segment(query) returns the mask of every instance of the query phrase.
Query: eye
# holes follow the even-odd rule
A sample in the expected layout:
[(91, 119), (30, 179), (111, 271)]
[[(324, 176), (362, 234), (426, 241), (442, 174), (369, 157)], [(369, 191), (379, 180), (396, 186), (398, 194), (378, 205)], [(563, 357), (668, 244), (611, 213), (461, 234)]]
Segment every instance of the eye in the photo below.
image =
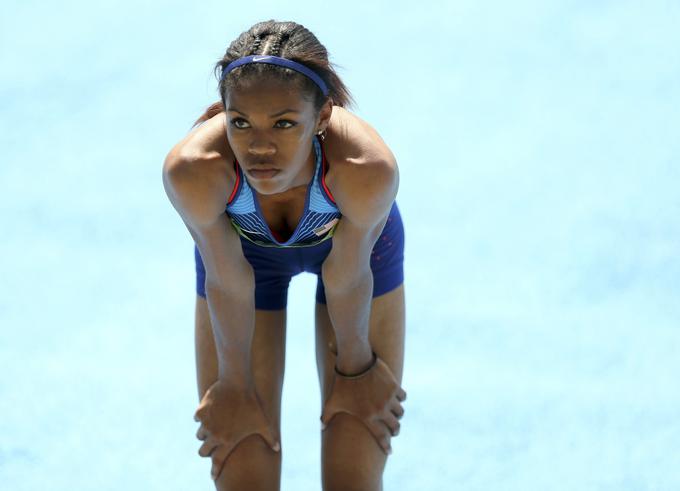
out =
[(285, 123), (289, 125), (284, 127), (282, 128), (285, 129), (290, 128), (296, 125), (296, 123), (292, 121), (288, 120), (278, 120), (277, 123)]
[[(246, 120), (242, 118), (235, 118), (230, 121), (233, 126), (238, 129), (247, 129), (249, 126)], [(285, 129), (292, 128), (298, 124), (292, 121), (283, 119), (277, 121), (276, 124), (282, 123), (287, 126), (278, 126), (278, 128)]]
[(238, 129), (244, 129), (248, 126), (239, 126), (240, 121), (241, 122), (245, 122), (246, 121), (242, 118), (235, 118), (231, 120), (231, 124)]

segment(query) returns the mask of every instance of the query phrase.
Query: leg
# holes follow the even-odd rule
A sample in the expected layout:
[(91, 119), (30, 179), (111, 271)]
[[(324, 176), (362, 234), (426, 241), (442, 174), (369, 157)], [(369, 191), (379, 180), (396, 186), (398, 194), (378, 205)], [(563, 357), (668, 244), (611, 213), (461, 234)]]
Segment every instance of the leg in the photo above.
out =
[[(254, 378), (257, 390), (262, 399), (265, 412), (280, 427), (281, 398), (285, 361), (286, 309), (281, 310), (256, 310), (255, 328), (252, 347), (252, 365)], [(281, 462), (282, 456), (281, 452), (274, 452), (258, 435), (252, 435), (241, 442), (228, 458), (216, 484), (218, 491), (229, 490), (274, 491), (280, 489)], [(207, 302), (204, 297), (197, 295), (195, 321), (196, 357), (199, 401), (217, 377), (217, 359)], [(201, 445), (197, 439), (197, 449)]]
[[(349, 414), (337, 414), (322, 435), (322, 482), (324, 491), (382, 491), (382, 477), (387, 457), (365, 426)], [(405, 323), (404, 288), (403, 284), (384, 294), (373, 298), (371, 306), (369, 340), (374, 351), (391, 369), (400, 384), (402, 379), (404, 356)], [(317, 301), (315, 314), (316, 326), (316, 346), (317, 366), (323, 403), (334, 372), (335, 356), (335, 336), (326, 305)]]

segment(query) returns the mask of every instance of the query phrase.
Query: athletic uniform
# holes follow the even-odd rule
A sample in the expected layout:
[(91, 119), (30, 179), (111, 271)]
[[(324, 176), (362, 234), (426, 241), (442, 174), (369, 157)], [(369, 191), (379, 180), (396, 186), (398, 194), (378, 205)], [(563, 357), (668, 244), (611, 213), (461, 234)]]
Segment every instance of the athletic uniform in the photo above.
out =
[[(313, 143), (316, 159), (315, 175), (308, 185), (303, 214), (296, 228), (288, 240), (276, 235), (267, 225), (255, 193), (250, 186), (238, 162), (234, 160), (236, 180), (225, 210), (234, 228), (239, 234), (244, 255), (254, 269), (256, 283), (255, 294), (255, 308), (265, 310), (278, 310), (286, 307), (289, 282), (292, 277), (304, 271), (318, 275), (316, 301), (326, 304), (324, 287), (321, 275), (321, 266), (331, 249), (333, 234), (342, 215), (325, 183), (328, 165), (320, 138), (315, 137)], [(392, 206), (387, 222), (372, 251), (370, 265), (374, 280), (373, 297), (383, 294), (399, 286), (403, 281), (404, 230), (396, 200)], [(194, 245), (196, 269), (196, 287), (198, 295), (205, 297), (205, 270), (198, 248)]]

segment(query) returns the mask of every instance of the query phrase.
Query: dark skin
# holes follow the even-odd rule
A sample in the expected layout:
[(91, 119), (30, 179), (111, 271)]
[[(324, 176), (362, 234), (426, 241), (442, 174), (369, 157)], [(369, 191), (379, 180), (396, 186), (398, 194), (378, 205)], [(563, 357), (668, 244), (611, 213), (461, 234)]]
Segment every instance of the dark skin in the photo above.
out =
[[(299, 97), (299, 91), (286, 88), (275, 82), (266, 82), (248, 91), (232, 91), (226, 99), (227, 113), (225, 124), (230, 149), (246, 173), (250, 169), (277, 168), (280, 172), (272, 179), (249, 179), (252, 189), (256, 191), (263, 214), (270, 227), (287, 238), (292, 234), (304, 210), (304, 203), (308, 184), (313, 177), (315, 166), (315, 158), (311, 142), (315, 134), (327, 128), (332, 110), (330, 99), (317, 114), (311, 103)], [(286, 109), (292, 110), (281, 114)], [(275, 111), (271, 108), (282, 108)]]
[[(269, 227), (287, 238), (296, 226), (303, 211), (306, 190), (315, 170), (312, 139), (319, 131), (328, 130), (324, 147), (330, 166), (326, 181), (343, 216), (333, 238), (333, 248), (322, 268), (328, 305), (317, 305), (317, 328), (326, 349), (316, 346), (324, 401), (322, 422), (329, 427), (323, 446), (335, 462), (340, 462), (346, 445), (349, 459), (365, 444), (367, 453), (373, 448), (390, 451), (389, 438), (397, 434), (406, 394), (399, 385), (403, 360), (403, 288), (371, 299), (372, 281), (368, 260), (372, 248), (384, 225), (397, 188), (397, 170), (393, 155), (372, 128), (329, 101), (317, 113), (312, 103), (295, 89), (266, 81), (248, 90), (232, 91), (226, 99), (228, 114), (219, 114), (191, 133), (174, 149), (184, 158), (165, 162), (169, 173), (193, 176), (186, 179), (171, 179), (175, 205), (196, 239), (201, 235), (200, 226), (192, 227), (190, 196), (200, 196), (202, 212), (224, 214), (224, 195), (214, 201), (205, 198), (213, 187), (227, 193), (233, 188), (235, 176), (231, 161), (236, 157), (244, 171), (255, 168), (275, 168), (280, 171), (273, 179), (260, 179), (247, 175)], [(257, 433), (275, 450), (279, 431), (271, 426), (272, 407), (256, 393), (251, 375), (238, 369), (214, 371), (215, 382), (204, 389), (196, 417), (201, 423), (197, 436), (204, 441), (199, 454), (213, 458), (213, 477), (217, 480), (227, 459), (247, 435)], [(367, 371), (365, 376), (357, 379), (342, 378), (333, 373), (333, 366), (347, 375)], [(381, 474), (380, 456), (371, 454), (367, 459)], [(240, 408), (241, 419), (228, 412), (235, 407)], [(334, 482), (333, 471), (327, 470), (324, 478)], [(356, 419), (333, 418), (340, 413), (351, 415)], [(219, 360), (222, 355), (213, 345), (212, 352)], [(287, 108), (295, 111), (276, 115)], [(372, 351), (379, 355), (374, 364)]]

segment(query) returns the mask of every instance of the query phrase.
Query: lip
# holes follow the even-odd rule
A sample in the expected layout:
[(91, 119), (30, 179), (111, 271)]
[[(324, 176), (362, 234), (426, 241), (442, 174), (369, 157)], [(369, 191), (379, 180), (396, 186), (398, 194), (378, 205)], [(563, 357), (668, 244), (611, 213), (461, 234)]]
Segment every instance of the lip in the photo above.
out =
[(254, 178), (259, 179), (268, 179), (272, 178), (278, 174), (280, 170), (271, 168), (273, 169), (248, 169), (247, 171), (248, 175)]

